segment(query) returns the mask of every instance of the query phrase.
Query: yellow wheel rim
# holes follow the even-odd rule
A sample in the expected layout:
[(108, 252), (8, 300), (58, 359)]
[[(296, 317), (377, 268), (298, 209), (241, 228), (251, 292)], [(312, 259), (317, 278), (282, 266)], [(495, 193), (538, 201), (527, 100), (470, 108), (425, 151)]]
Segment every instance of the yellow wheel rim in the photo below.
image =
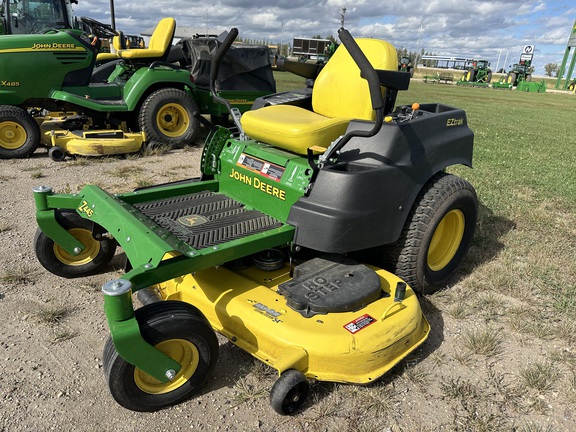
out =
[(97, 256), (100, 251), (100, 243), (93, 238), (92, 234), (89, 230), (82, 228), (72, 228), (67, 231), (72, 235), (86, 247), (80, 254), (75, 256), (70, 254), (58, 245), (54, 243), (54, 253), (58, 260), (64, 264), (71, 266), (80, 266), (92, 262)]
[(433, 235), (428, 252), (428, 266), (433, 271), (439, 271), (448, 265), (455, 255), (461, 243), (464, 234), (465, 220), (464, 214), (459, 210), (452, 210), (446, 214), (437, 227)]
[(166, 104), (158, 112), (156, 122), (161, 132), (165, 135), (171, 137), (179, 137), (183, 135), (189, 127), (190, 121), (190, 117), (184, 107), (178, 104)]
[(186, 383), (192, 376), (198, 367), (199, 361), (199, 352), (195, 345), (190, 341), (181, 339), (172, 339), (158, 343), (155, 347), (159, 350), (177, 362), (181, 365), (181, 369), (173, 380), (166, 383), (161, 382), (138, 368), (135, 368), (134, 375), (134, 380), (139, 389), (149, 394), (164, 394), (177, 389)]
[(0, 147), (13, 150), (13, 149), (17, 149), (24, 145), (27, 139), (27, 134), (24, 128), (18, 123), (10, 121), (0, 122)]

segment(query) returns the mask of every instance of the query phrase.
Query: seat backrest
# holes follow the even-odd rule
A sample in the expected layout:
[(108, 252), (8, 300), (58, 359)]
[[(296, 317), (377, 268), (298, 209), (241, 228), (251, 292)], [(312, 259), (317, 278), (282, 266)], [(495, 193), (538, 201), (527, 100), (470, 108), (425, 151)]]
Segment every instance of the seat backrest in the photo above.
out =
[[(312, 95), (312, 103), (313, 111), (326, 117), (333, 118), (341, 117), (368, 120), (375, 120), (375, 114), (372, 108), (367, 81), (360, 76), (360, 70), (344, 46), (341, 45), (323, 68), (314, 83)], [(398, 66), (396, 49), (388, 42), (376, 39), (366, 39), (362, 38), (355, 40), (374, 68), (382, 70), (397, 70)]]
[(120, 50), (118, 54), (122, 59), (143, 59), (166, 60), (171, 47), (176, 27), (176, 22), (174, 18), (163, 18), (158, 24), (150, 38), (147, 48), (139, 49), (134, 49)]

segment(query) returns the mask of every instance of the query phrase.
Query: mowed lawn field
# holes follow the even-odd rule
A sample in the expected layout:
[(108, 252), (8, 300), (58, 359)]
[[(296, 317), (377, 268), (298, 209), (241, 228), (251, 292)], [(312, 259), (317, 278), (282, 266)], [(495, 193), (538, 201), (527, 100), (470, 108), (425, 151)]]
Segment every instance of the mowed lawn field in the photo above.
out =
[[(477, 190), (480, 208), (475, 240), (461, 271), (447, 289), (421, 300), (432, 325), (431, 342), (424, 348), (411, 370), (409, 361), (402, 376), (419, 383), (423, 405), (435, 406), (448, 418), (435, 420), (437, 427), (448, 424), (448, 430), (485, 431), (513, 430), (536, 431), (576, 430), (576, 376), (575, 372), (576, 360), (576, 96), (565, 92), (529, 93), (441, 84), (429, 84), (413, 79), (408, 91), (398, 93), (397, 104), (427, 103), (438, 102), (464, 109), (475, 136), (474, 168), (455, 166), (447, 170), (468, 179)], [(410, 426), (424, 430), (435, 430), (428, 419)], [(421, 406), (410, 406), (416, 411), (427, 417)], [(277, 73), (280, 88), (284, 79)], [(457, 402), (444, 408), (447, 401)]]

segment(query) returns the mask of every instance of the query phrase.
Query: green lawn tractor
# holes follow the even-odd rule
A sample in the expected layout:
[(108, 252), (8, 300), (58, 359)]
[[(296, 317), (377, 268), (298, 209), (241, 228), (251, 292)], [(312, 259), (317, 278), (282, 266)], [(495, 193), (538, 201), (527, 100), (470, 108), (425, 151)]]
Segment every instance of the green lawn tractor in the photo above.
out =
[(491, 81), (492, 77), (492, 72), (490, 68), (489, 69), (490, 63), (486, 60), (474, 60), (471, 65), (461, 78), (456, 84), (464, 86), (481, 87), (488, 87)]
[[(215, 332), (279, 372), (270, 394), (270, 404), (279, 414), (292, 414), (304, 406), (312, 380), (362, 384), (374, 382), (424, 342), (429, 334), (429, 325), (420, 308), (417, 293), (424, 294), (443, 288), (458, 268), (471, 243), (477, 218), (477, 197), (472, 185), (444, 169), (455, 164), (472, 165), (473, 137), (463, 110), (438, 103), (395, 107), (396, 93), (409, 87), (410, 73), (397, 71), (396, 49), (389, 43), (375, 39), (353, 39), (346, 29), (338, 30), (343, 44), (322, 68), (309, 64), (314, 86), (259, 98), (253, 109), (241, 115), (216, 95), (228, 107), (237, 131), (214, 125), (207, 139), (201, 160), (202, 177), (114, 194), (89, 184), (76, 194), (55, 194), (47, 185), (34, 189), (38, 227), (34, 246), (39, 261), (48, 271), (63, 277), (80, 277), (105, 270), (119, 245), (127, 257), (126, 274), (103, 285), (104, 307), (111, 333), (103, 352), (103, 368), (111, 395), (121, 405), (134, 411), (153, 411), (182, 402), (200, 391), (219, 357)], [(233, 29), (215, 56), (210, 75), (213, 88), (220, 61), (238, 33)], [(144, 306), (134, 309), (133, 292)]]
[[(97, 67), (94, 62), (104, 54), (99, 52), (98, 40), (92, 36), (100, 34), (112, 35), (110, 26), (82, 16), (83, 27), (91, 29), (90, 33), (72, 29), (52, 29), (42, 34), (26, 35), (7, 35), (0, 38), (0, 75), (2, 79), (0, 90), (0, 158), (17, 158), (29, 156), (40, 145), (48, 146), (50, 158), (62, 161), (68, 154), (91, 156), (137, 152), (146, 144), (157, 143), (179, 146), (191, 143), (203, 120), (200, 114), (222, 115), (222, 108), (219, 103), (196, 103), (205, 100), (209, 89), (196, 84), (189, 68), (181, 66), (181, 51), (174, 52), (172, 42), (176, 24), (173, 18), (162, 18), (145, 49), (120, 49), (116, 54), (116, 60), (108, 61)], [(268, 65), (258, 83), (265, 86), (264, 90), (242, 91), (244, 81), (234, 81), (238, 74), (229, 79), (236, 87), (224, 95), (232, 100), (233, 107), (242, 112), (249, 110), (256, 97), (275, 92), (275, 84), (267, 55), (264, 53)]]

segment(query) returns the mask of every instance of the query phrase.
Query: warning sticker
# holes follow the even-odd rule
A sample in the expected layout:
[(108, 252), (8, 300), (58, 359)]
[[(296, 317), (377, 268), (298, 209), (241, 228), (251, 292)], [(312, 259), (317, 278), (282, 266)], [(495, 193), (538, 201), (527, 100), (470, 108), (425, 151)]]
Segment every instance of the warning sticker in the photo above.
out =
[(367, 314), (366, 314), (344, 325), (344, 328), (353, 334), (359, 331), (376, 322), (376, 319)]

